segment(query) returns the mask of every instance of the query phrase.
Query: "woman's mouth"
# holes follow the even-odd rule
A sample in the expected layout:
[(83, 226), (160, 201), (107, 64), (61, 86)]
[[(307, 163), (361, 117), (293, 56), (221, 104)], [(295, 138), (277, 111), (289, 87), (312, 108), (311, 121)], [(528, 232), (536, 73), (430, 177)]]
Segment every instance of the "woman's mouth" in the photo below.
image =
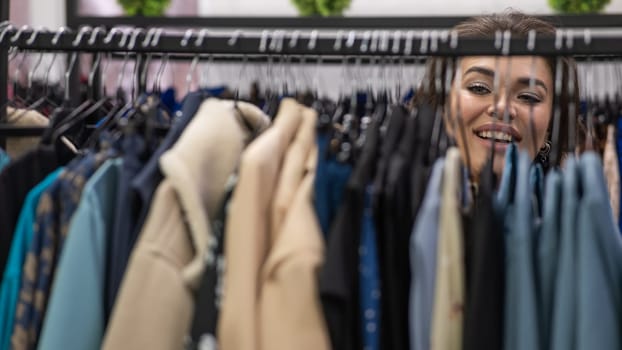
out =
[(478, 131), (480, 132), (475, 132), (475, 135), (484, 140), (493, 140), (496, 142), (510, 143), (513, 141), (514, 137), (511, 135), (502, 131)]

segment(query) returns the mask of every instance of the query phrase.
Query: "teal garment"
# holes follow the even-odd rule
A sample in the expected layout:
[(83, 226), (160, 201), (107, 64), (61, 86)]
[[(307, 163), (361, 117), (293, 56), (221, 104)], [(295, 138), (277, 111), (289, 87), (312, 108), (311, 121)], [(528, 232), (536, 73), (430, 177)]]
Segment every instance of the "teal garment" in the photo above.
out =
[(0, 149), (0, 171), (2, 171), (2, 169), (10, 163), (10, 158), (9, 156), (4, 150)]
[(501, 210), (503, 210), (513, 201), (514, 189), (516, 185), (516, 168), (518, 153), (516, 145), (513, 143), (508, 146), (506, 150), (504, 169), (501, 179), (497, 196), (497, 203)]
[(559, 239), (558, 268), (555, 284), (551, 340), (548, 349), (559, 350), (575, 349), (576, 320), (577, 316), (576, 294), (577, 284), (577, 267), (576, 263), (577, 249), (577, 241), (578, 207), (580, 198), (579, 175), (577, 160), (573, 157), (569, 157), (566, 162), (563, 176), (562, 187), (563, 199), (561, 207), (561, 227)]
[(77, 209), (72, 219), (62, 253), (60, 257), (55, 279), (41, 333), (38, 349), (100, 349), (105, 327), (104, 312), (104, 281), (106, 249), (106, 241), (112, 230), (118, 183), (122, 163), (121, 159), (112, 159), (104, 163), (86, 183)]
[(581, 157), (580, 164), (582, 186), (585, 191), (579, 205), (578, 216), (577, 252), (576, 259), (578, 267), (576, 271), (577, 287), (576, 296), (577, 318), (575, 350), (610, 349), (622, 349), (622, 239), (612, 214), (601, 160), (598, 155), (592, 152), (587, 152)]
[(25, 201), (20, 213), (11, 245), (10, 253), (6, 267), (3, 276), (2, 284), (0, 288), (0, 350), (6, 350), (10, 349), (10, 339), (12, 334), (15, 311), (17, 304), (22, 275), (22, 267), (34, 233), (34, 226), (37, 207), (42, 193), (56, 180), (63, 169), (59, 168), (46, 177), (27, 194)]
[(525, 152), (519, 152), (518, 161), (514, 202), (509, 208), (506, 219), (510, 225), (510, 229), (506, 234), (506, 270), (504, 340), (504, 350), (519, 350), (526, 349), (535, 350), (540, 349), (540, 330), (538, 326), (538, 312), (536, 294), (536, 279), (534, 261), (534, 226), (536, 215), (534, 215), (535, 203), (534, 197), (537, 191), (538, 185), (531, 180), (537, 178), (531, 170), (531, 157)]
[(537, 246), (536, 250), (537, 258), (536, 270), (538, 283), (538, 304), (541, 334), (542, 335), (541, 342), (543, 348), (548, 348), (550, 341), (550, 334), (552, 326), (552, 317), (553, 305), (555, 298), (554, 293), (555, 277), (557, 274), (557, 263), (559, 247), (559, 233), (561, 222), (562, 180), (562, 176), (559, 171), (552, 169), (546, 177), (544, 210), (541, 230), (537, 239)]

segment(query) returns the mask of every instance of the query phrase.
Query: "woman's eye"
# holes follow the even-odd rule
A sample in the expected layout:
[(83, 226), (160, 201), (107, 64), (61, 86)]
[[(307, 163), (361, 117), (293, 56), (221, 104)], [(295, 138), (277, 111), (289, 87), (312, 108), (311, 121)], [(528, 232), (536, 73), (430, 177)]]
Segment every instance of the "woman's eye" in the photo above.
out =
[(536, 104), (541, 102), (542, 100), (539, 96), (531, 94), (522, 94), (518, 96), (519, 99), (529, 104)]
[(491, 91), (486, 85), (480, 84), (471, 84), (473, 85), (469, 85), (467, 88), (469, 91), (478, 95), (484, 95), (490, 93)]

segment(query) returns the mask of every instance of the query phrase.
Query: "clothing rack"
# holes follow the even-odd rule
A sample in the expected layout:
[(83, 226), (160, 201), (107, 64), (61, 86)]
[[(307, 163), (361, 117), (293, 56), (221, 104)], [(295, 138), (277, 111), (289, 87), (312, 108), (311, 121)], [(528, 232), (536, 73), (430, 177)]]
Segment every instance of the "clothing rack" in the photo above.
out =
[[(276, 56), (325, 57), (329, 60), (359, 58), (383, 57), (411, 59), (423, 56), (506, 55), (565, 55), (597, 57), (622, 57), (622, 33), (610, 34), (570, 31), (559, 31), (557, 37), (519, 39), (500, 32), (494, 39), (459, 39), (449, 31), (397, 31), (381, 30), (322, 32), (317, 30), (305, 31), (264, 30), (260, 32), (237, 30), (231, 33), (189, 29), (184, 33), (168, 33), (156, 28), (148, 30), (137, 28), (124, 32), (114, 28), (108, 31), (102, 27), (95, 28), (83, 27), (79, 30), (59, 30), (53, 33), (25, 27), (17, 28), (9, 24), (0, 30), (0, 81), (7, 82), (7, 54), (9, 46), (25, 50), (41, 51), (134, 53), (139, 57), (149, 54), (163, 53), (185, 55), (189, 60), (199, 54), (241, 56), (259, 55), (254, 61), (267, 61)], [(6, 116), (6, 108), (0, 111), (0, 136), (37, 134), (36, 128), (18, 130), (2, 124)], [(7, 97), (6, 84), (0, 84), (0, 106), (6, 105)], [(3, 1), (3, 10), (9, 6)]]

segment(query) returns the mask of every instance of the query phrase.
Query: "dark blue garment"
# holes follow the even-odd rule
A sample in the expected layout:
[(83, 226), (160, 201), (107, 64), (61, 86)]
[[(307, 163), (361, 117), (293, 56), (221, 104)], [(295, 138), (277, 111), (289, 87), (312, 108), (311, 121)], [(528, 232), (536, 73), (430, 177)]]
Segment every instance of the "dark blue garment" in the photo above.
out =
[(123, 167), (119, 182), (118, 192), (119, 191), (115, 228), (108, 239), (109, 252), (106, 260), (105, 295), (105, 316), (107, 321), (111, 312), (133, 247), (139, 235), (148, 213), (154, 193), (163, 178), (159, 165), (160, 156), (171, 148), (178, 139), (197, 111), (204, 98), (204, 94), (200, 92), (190, 94), (185, 98), (181, 115), (173, 121), (171, 128), (164, 139), (146, 162), (142, 160), (140, 154), (147, 145), (140, 137), (130, 137), (124, 141), (124, 150)]
[(348, 180), (352, 172), (352, 167), (350, 164), (339, 162), (332, 156), (328, 156), (328, 148), (330, 141), (330, 135), (326, 133), (320, 133), (317, 140), (319, 157), (316, 172), (314, 188), (314, 204), (323, 234), (327, 237), (331, 224), (334, 219), (341, 204), (344, 190)]
[[(620, 316), (622, 312), (622, 241), (610, 209), (609, 198), (600, 156), (593, 152), (587, 152), (581, 156), (580, 165), (582, 187), (585, 191), (579, 205), (578, 214), (577, 254), (575, 257), (577, 266), (576, 275), (576, 312), (577, 317), (575, 350), (601, 349), (622, 349), (622, 320)], [(570, 289), (575, 286), (563, 286)]]
[(379, 333), (380, 329), (381, 297), (380, 273), (379, 269), (378, 252), (375, 225), (373, 217), (372, 203), (372, 186), (368, 186), (366, 190), (365, 199), (365, 205), (362, 220), (362, 226), (361, 239), (359, 247), (360, 300), (361, 314), (361, 330), (363, 345), (363, 349), (375, 350), (379, 349), (379, 344), (380, 340)]

